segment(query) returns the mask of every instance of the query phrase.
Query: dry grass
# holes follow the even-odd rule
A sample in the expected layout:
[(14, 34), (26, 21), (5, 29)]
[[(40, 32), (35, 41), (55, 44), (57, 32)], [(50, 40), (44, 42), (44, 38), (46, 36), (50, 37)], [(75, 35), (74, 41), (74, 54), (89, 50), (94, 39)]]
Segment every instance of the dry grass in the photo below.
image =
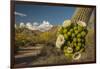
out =
[[(55, 43), (56, 37), (54, 37), (56, 33), (55, 31), (55, 33), (51, 33), (49, 32), (50, 35), (49, 36), (47, 35), (48, 39), (47, 40), (48, 42), (43, 41), (44, 43), (44, 45), (41, 51), (41, 54), (37, 56), (32, 58), (31, 56), (31, 59), (28, 60), (27, 58), (27, 60), (31, 62), (27, 63), (26, 61), (27, 65), (33, 65), (31, 66), (40, 65), (45, 65), (60, 64), (64, 64), (81, 62), (81, 63), (84, 62), (88, 62), (96, 60), (95, 59), (95, 45), (94, 30), (93, 29), (89, 29), (89, 31), (86, 37), (86, 49), (84, 53), (82, 53), (82, 55), (81, 59), (77, 60), (78, 61), (70, 60), (66, 57), (64, 55), (62, 51), (55, 48)], [(45, 34), (41, 35), (41, 39), (43, 35), (43, 37), (47, 34), (44, 33)], [(41, 40), (36, 40), (38, 41), (42, 41), (42, 39)], [(43, 39), (44, 41), (46, 38)], [(51, 38), (48, 37), (50, 36)]]

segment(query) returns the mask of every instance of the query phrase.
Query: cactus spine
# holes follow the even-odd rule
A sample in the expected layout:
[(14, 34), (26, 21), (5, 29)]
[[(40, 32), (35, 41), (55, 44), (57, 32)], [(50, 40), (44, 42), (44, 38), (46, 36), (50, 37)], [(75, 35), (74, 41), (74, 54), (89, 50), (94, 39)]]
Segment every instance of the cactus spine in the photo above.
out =
[(82, 21), (88, 23), (90, 17), (93, 10), (93, 8), (76, 8), (76, 10), (74, 14), (74, 16), (73, 14), (71, 21), (72, 19), (72, 23), (77, 23), (77, 21)]

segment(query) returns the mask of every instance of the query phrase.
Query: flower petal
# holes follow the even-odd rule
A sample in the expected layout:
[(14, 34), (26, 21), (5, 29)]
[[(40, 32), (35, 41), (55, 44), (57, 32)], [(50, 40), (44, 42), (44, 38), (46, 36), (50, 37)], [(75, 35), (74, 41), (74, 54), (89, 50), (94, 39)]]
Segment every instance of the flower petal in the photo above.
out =
[(56, 46), (57, 48), (61, 48), (61, 47), (64, 43), (65, 41), (64, 36), (60, 34), (57, 38), (56, 42)]
[(65, 28), (70, 26), (71, 24), (71, 20), (66, 20), (64, 21), (62, 26)]
[(81, 55), (81, 53), (79, 52), (75, 52), (77, 53), (74, 53), (73, 57), (72, 55), (73, 60), (77, 60), (80, 59)]
[(79, 26), (86, 27), (87, 26), (85, 22), (82, 21), (78, 21), (77, 23)]

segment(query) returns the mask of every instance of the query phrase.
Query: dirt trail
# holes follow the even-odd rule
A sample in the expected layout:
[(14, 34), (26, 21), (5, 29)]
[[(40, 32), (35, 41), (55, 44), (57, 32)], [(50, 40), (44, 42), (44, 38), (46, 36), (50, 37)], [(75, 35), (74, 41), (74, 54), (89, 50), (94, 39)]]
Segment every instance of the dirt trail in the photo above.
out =
[(33, 46), (35, 47), (30, 47), (20, 48), (20, 51), (17, 52), (20, 53), (15, 56), (15, 67), (23, 67), (24, 65), (24, 67), (29, 65), (29, 63), (30, 63), (36, 59), (37, 57), (41, 52), (41, 50), (43, 46)]
[[(82, 52), (82, 58), (80, 60), (76, 61), (70, 61), (66, 58), (68, 57), (66, 57), (60, 52), (59, 54), (59, 51), (57, 52), (56, 48), (55, 48), (51, 46), (47, 46), (43, 47), (43, 51), (41, 52), (39, 53), (41, 54), (36, 55), (32, 55), (34, 52), (35, 51), (35, 54), (37, 52), (38, 54), (38, 50), (35, 49), (35, 50), (33, 50), (33, 52), (27, 55), (29, 56), (25, 57), (22, 57), (22, 56), (18, 58), (16, 58), (16, 59), (15, 63), (16, 61), (15, 67), (27, 67), (34, 66), (43, 65), (58, 64), (64, 64), (73, 63), (77, 62), (76, 63), (81, 62), (85, 63), (83, 62), (90, 62), (95, 60), (94, 55), (95, 57), (94, 51), (94, 47), (96, 46), (93, 45), (91, 46), (87, 46), (86, 50), (83, 54)], [(32, 48), (31, 49), (32, 51)]]

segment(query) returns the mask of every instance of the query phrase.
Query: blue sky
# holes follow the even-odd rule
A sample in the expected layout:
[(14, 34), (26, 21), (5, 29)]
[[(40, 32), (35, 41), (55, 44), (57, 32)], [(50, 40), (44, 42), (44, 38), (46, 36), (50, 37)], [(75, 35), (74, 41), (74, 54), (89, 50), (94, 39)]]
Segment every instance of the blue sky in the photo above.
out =
[(15, 14), (15, 19), (16, 23), (24, 22), (25, 23), (29, 22), (32, 23), (37, 22), (38, 23), (42, 23), (44, 20), (49, 22), (54, 25), (61, 24), (62, 24), (62, 22), (66, 19), (70, 19), (72, 16), (75, 10), (75, 7), (60, 6), (52, 6), (38, 5), (28, 5), (30, 4), (26, 5), (20, 4), (16, 4), (15, 8), (16, 16)]

